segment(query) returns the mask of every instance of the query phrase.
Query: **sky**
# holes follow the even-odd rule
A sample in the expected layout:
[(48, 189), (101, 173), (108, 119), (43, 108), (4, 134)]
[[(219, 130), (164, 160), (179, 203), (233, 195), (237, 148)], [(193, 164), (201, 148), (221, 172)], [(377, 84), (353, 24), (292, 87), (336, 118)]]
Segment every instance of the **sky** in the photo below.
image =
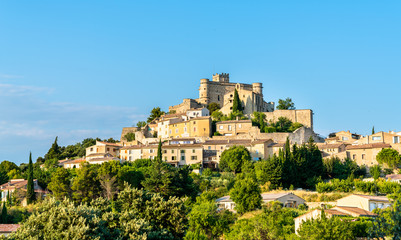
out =
[(215, 1), (56, 1), (22, 1), (0, 0), (0, 161), (9, 160), (18, 164), (27, 162), (30, 150), (34, 159), (45, 154), (57, 135), (59, 145), (64, 146), (77, 143), (88, 137), (112, 138), (119, 139), (123, 127), (129, 127), (146, 118), (153, 107), (158, 106), (167, 111), (169, 106), (181, 103), (183, 98), (198, 98), (199, 79), (211, 78), (214, 73), (230, 73), (230, 81), (243, 83), (262, 82), (265, 102), (291, 97), (297, 109), (312, 109), (314, 113), (314, 131), (324, 136), (332, 132), (347, 130), (365, 135), (370, 133), (374, 125), (376, 131), (401, 131), (401, 103), (400, 99), (401, 79), (401, 1)]

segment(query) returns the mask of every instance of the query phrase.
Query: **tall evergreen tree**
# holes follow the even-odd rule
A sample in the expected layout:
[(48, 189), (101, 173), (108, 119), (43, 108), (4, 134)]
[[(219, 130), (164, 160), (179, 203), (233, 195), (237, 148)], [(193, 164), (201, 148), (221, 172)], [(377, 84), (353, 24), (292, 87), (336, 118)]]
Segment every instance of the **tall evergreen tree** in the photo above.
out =
[(375, 134), (375, 130), (373, 125), (372, 130), (372, 134)]
[(7, 222), (7, 209), (6, 204), (7, 203), (3, 202), (3, 205), (1, 213), (0, 220), (2, 224), (6, 224)]
[(242, 112), (243, 110), (242, 105), (240, 100), (239, 95), (236, 89), (235, 89), (234, 93), (234, 97), (233, 102), (232, 112), (238, 112), (236, 111)]
[(11, 196), (9, 191), (8, 189), (7, 194), (6, 201), (8, 206), (11, 206), (12, 205), (12, 201)]
[(33, 167), (32, 158), (32, 154), (30, 153), (28, 168), (27, 186), (27, 194), (26, 196), (27, 200), (27, 204), (33, 203), (36, 199), (36, 196), (34, 190), (33, 173)]
[(45, 156), (45, 160), (52, 159), (58, 159), (61, 153), (61, 150), (57, 142), (58, 141), (58, 137), (56, 137), (54, 142), (48, 152)]
[(157, 158), (156, 160), (160, 162), (162, 161), (162, 146), (161, 139), (159, 139), (158, 149), (157, 154)]

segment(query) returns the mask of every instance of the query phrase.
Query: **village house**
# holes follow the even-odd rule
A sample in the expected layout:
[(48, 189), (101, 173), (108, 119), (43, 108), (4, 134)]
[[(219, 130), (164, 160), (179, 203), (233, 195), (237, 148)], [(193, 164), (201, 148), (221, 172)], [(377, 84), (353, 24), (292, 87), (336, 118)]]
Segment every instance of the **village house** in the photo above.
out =
[(17, 231), (20, 226), (20, 224), (0, 224), (0, 235), (4, 236), (5, 237), (9, 236), (12, 233)]
[(364, 166), (370, 167), (374, 165), (377, 165), (378, 163), (376, 159), (377, 154), (383, 149), (386, 148), (391, 148), (391, 144), (379, 143), (372, 143), (370, 144), (354, 145), (350, 145), (346, 147), (346, 157), (350, 159), (355, 161), (359, 166), (366, 165)]
[(216, 131), (222, 135), (225, 136), (235, 136), (239, 134), (247, 134), (250, 130), (252, 127), (252, 121), (250, 120), (232, 120), (230, 121), (221, 121), (216, 123)]
[[(12, 179), (5, 183), (1, 185), (0, 184), (1, 196), (1, 201), (5, 202), (9, 193), (12, 196), (17, 193), (17, 190), (19, 192), (19, 196), (25, 196), (27, 191), (27, 185), (28, 181), (24, 179)], [(33, 179), (34, 187), (34, 191), (38, 198), (39, 197), (45, 197), (48, 193), (48, 191), (44, 190), (38, 183), (37, 179)], [(21, 204), (26, 207), (26, 196), (19, 200), (21, 200)]]
[(389, 207), (391, 204), (389, 200), (386, 196), (376, 196), (366, 195), (356, 194), (352, 194), (350, 195), (345, 197), (337, 200), (337, 206), (348, 207), (356, 207), (370, 212), (378, 208), (380, 209)]
[(119, 150), (122, 146), (120, 144), (116, 143), (111, 143), (99, 141), (96, 141), (96, 144), (87, 148), (86, 149), (86, 159), (97, 158), (105, 154), (109, 154), (113, 156), (114, 157), (119, 157)]
[(322, 157), (325, 158), (325, 157), (329, 157), (337, 155), (342, 152), (345, 152), (346, 148), (346, 145), (343, 143), (334, 143), (330, 144), (326, 143), (317, 143), (316, 145), (322, 153)]

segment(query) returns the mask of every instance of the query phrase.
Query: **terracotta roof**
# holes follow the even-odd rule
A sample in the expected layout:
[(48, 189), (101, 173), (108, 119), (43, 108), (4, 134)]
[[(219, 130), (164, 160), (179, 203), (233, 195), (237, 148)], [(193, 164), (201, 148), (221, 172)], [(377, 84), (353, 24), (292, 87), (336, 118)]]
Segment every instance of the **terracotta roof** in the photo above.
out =
[(17, 231), (17, 229), (21, 226), (18, 224), (0, 224), (0, 233), (9, 233)]
[(392, 174), (390, 175), (386, 175), (387, 180), (388, 179), (391, 178), (393, 180), (397, 180), (401, 179), (401, 174)]
[(377, 214), (375, 214), (369, 211), (367, 211), (363, 209), (356, 207), (351, 207), (337, 206), (332, 209), (343, 211), (342, 212), (350, 213), (351, 215), (364, 216), (377, 216)]
[(346, 216), (350, 215), (350, 214), (342, 212), (338, 210), (332, 209), (327, 209), (323, 211), (327, 214), (328, 214), (336, 216)]
[(187, 140), (194, 141), (197, 139), (193, 138), (173, 138), (169, 141), (186, 141)]
[(107, 157), (103, 158), (95, 158), (87, 160), (89, 162), (100, 162), (105, 161), (118, 160), (118, 161), (121, 159), (114, 157)]
[(85, 159), (81, 158), (82, 159), (78, 159), (72, 160), (72, 161), (67, 163), (67, 164), (74, 163), (79, 163), (87, 161)]
[(284, 148), (285, 147), (285, 143), (272, 143), (267, 146), (269, 147), (279, 147)]
[(318, 143), (315, 145), (317, 145), (319, 149), (335, 148), (338, 148), (342, 146), (343, 145), (345, 144), (341, 143), (330, 144), (322, 143)]
[(391, 148), (391, 146), (390, 144), (380, 143), (371, 143), (373, 144), (368, 144), (354, 145), (350, 145), (346, 147), (347, 150), (352, 149), (365, 149), (382, 148)]
[(97, 142), (107, 145), (112, 146), (122, 147), (121, 146), (121, 145), (117, 143), (112, 143), (100, 141)]
[(216, 123), (216, 124), (220, 124), (233, 123), (252, 123), (252, 121), (250, 120), (230, 120), (228, 121), (221, 121)]
[(291, 195), (289, 196), (293, 196), (297, 198), (301, 198), (297, 196), (292, 193), (284, 192), (286, 193), (267, 193), (261, 194), (263, 200), (275, 200), (284, 196)]
[(358, 196), (371, 200), (378, 201), (389, 202), (388, 198), (386, 197), (388, 196), (374, 196), (368, 195), (356, 194), (352, 194)]
[(234, 145), (251, 144), (252, 142), (252, 140), (250, 139), (231, 139), (229, 140), (209, 140), (205, 141), (204, 145)]

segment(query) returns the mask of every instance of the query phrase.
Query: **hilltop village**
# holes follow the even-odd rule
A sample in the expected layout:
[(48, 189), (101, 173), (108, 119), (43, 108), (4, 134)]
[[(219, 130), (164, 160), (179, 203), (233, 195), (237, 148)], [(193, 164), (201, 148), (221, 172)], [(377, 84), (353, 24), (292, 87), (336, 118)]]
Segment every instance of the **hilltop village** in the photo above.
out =
[[(86, 158), (70, 160), (63, 160), (59, 163), (66, 168), (79, 167), (81, 162), (86, 162), (100, 164), (109, 160), (134, 161), (138, 159), (156, 158), (159, 140), (162, 144), (164, 161), (176, 167), (191, 165), (197, 170), (207, 168), (218, 169), (221, 153), (232, 146), (237, 145), (245, 146), (249, 151), (253, 160), (265, 159), (283, 151), (287, 137), (291, 145), (296, 144), (300, 145), (308, 142), (311, 137), (322, 153), (323, 158), (337, 157), (342, 160), (347, 158), (356, 161), (357, 165), (369, 167), (377, 165), (376, 156), (382, 149), (391, 148), (400, 151), (401, 147), (400, 140), (401, 132), (379, 132), (364, 136), (349, 131), (342, 131), (330, 134), (328, 138), (324, 139), (313, 131), (313, 111), (309, 109), (275, 109), (275, 102), (266, 102), (263, 96), (263, 87), (262, 83), (247, 84), (230, 82), (229, 74), (225, 73), (220, 74), (216, 73), (211, 79), (200, 79), (199, 98), (195, 99), (183, 99), (182, 103), (169, 107), (169, 113), (159, 111), (160, 115), (139, 127), (123, 127), (121, 135), (121, 141), (117, 143), (112, 143), (97, 141), (96, 145), (86, 148)], [(242, 110), (232, 112), (236, 94)], [(279, 129), (274, 129), (274, 125), (286, 125), (291, 127)]]
[(88, 138), (79, 143), (63, 147), (58, 146), (57, 137), (48, 152), (33, 163), (31, 156), (28, 164), (17, 165), (6, 160), (0, 163), (0, 187), (3, 206), (0, 217), (0, 235), (10, 235), (10, 239), (29, 239), (33, 236), (39, 239), (77, 238), (92, 236), (84, 239), (225, 239), (229, 240), (248, 239), (381, 239), (385, 236), (400, 240), (401, 198), (401, 155), (400, 132), (377, 132), (364, 136), (348, 131), (340, 131), (323, 138), (314, 132), (313, 110), (309, 109), (296, 109), (291, 99), (279, 100), (277, 105), (264, 99), (262, 83), (232, 83), (228, 73), (213, 74), (212, 80), (200, 79), (199, 98), (183, 100), (181, 104), (170, 106), (166, 113), (156, 106), (145, 121), (138, 122), (136, 127), (122, 127), (121, 140)]

